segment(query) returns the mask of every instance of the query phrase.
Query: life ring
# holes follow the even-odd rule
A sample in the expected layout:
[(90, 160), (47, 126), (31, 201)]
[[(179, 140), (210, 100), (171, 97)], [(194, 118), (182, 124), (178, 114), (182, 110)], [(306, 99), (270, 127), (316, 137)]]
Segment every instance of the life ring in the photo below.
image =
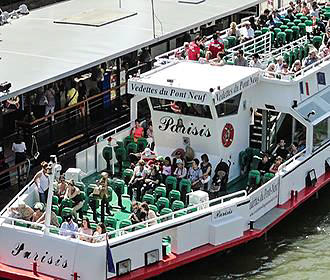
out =
[(6, 107), (9, 108), (11, 106), (15, 106), (17, 110), (18, 108), (19, 110), (20, 105), (19, 100), (20, 102), (20, 99), (17, 95), (16, 97), (10, 98), (6, 100)]
[(232, 124), (228, 123), (227, 122), (222, 131), (222, 143), (224, 147), (228, 147), (232, 144), (234, 136), (234, 128)]

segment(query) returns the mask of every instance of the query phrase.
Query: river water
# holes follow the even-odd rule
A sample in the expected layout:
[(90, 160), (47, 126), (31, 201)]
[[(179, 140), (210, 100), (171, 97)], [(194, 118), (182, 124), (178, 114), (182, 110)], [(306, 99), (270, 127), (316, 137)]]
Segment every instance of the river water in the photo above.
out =
[(320, 280), (330, 280), (330, 185), (326, 189), (321, 191), (318, 200), (314, 197), (304, 205), (299, 208), (268, 233), (267, 240), (263, 237), (225, 252), (214, 255), (164, 274), (154, 279), (159, 280), (171, 279), (186, 280), (222, 280), (233, 279), (252, 280), (256, 279), (303, 280), (307, 279)]

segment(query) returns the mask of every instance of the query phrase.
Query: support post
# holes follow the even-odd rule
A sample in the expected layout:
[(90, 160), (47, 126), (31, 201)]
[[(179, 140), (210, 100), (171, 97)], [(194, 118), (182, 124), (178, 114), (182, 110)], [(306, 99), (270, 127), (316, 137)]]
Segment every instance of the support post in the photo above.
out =
[(45, 234), (48, 235), (49, 233), (49, 229), (51, 220), (52, 202), (53, 190), (53, 186), (55, 171), (55, 166), (57, 162), (57, 160), (55, 156), (50, 156), (55, 160), (51, 161), (50, 160), (51, 168), (51, 172), (49, 175), (49, 184), (47, 200), (45, 216)]
[(265, 152), (266, 151), (269, 149), (268, 138), (267, 140), (268, 128), (268, 111), (266, 110), (262, 110), (262, 139), (261, 150)]
[(153, 37), (156, 38), (155, 25), (155, 17), (154, 4), (154, 0), (151, 0), (152, 14), (152, 23)]

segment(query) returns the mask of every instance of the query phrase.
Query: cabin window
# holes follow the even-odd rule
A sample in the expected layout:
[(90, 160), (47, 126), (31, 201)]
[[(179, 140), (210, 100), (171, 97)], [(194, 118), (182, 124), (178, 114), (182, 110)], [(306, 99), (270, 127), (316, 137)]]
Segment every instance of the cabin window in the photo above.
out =
[(173, 101), (165, 99), (162, 99), (150, 97), (153, 109), (156, 111), (160, 111), (164, 112), (180, 114), (188, 116), (206, 118), (212, 119), (210, 108), (208, 105), (204, 105), (198, 104), (179, 101)]
[(329, 117), (316, 124), (313, 128), (313, 147), (314, 151), (316, 149), (326, 142), (330, 137), (330, 117)]
[(147, 98), (145, 98), (140, 101), (138, 101), (137, 106), (137, 116), (139, 120), (142, 120), (150, 118), (150, 109), (147, 100)]
[(240, 102), (241, 98), (241, 93), (237, 95), (217, 105), (216, 104), (216, 108), (217, 114), (219, 118), (230, 115), (237, 114), (238, 112)]

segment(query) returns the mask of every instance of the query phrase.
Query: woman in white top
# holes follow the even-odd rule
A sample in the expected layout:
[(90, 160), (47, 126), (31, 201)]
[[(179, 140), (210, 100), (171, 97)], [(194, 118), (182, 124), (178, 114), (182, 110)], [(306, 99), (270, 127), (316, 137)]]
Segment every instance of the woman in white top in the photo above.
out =
[(84, 236), (87, 235), (92, 236), (93, 234), (93, 230), (91, 229), (89, 219), (87, 217), (82, 220), (82, 224), (78, 231), (79, 233), (84, 234), (84, 235), (80, 235), (79, 239), (83, 241), (90, 242), (91, 242), (91, 238)]
[(33, 180), (36, 185), (38, 189), (39, 195), (39, 200), (45, 204), (47, 203), (48, 192), (49, 184), (49, 176), (48, 172), (50, 169), (47, 162), (43, 161), (41, 164), (42, 169), (34, 176)]
[(26, 160), (26, 147), (25, 143), (19, 135), (12, 145), (12, 150), (15, 154), (15, 165), (16, 165)]

